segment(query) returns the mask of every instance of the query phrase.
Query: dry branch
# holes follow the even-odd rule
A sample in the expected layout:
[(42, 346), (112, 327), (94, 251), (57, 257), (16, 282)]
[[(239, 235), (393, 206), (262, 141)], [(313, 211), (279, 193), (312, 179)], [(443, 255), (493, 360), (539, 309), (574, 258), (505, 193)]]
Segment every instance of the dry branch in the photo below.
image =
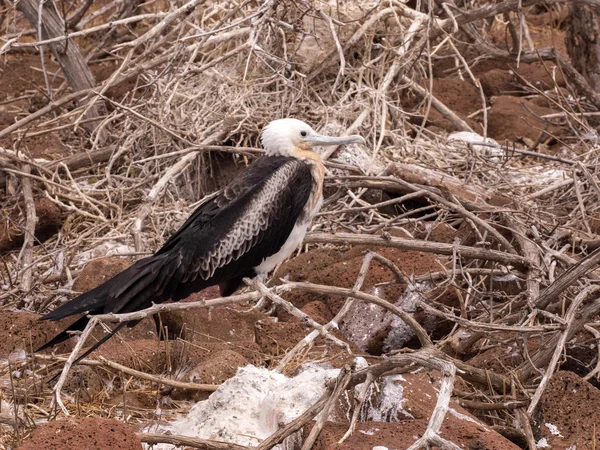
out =
[[(54, 42), (49, 45), (69, 83), (74, 92), (84, 91), (95, 87), (96, 83), (94, 77), (89, 69), (81, 52), (74, 40), (69, 39), (63, 44), (59, 44)], [(40, 40), (45, 39), (50, 39), (61, 35), (65, 29), (65, 23), (58, 14), (54, 2), (50, 1), (46, 4), (38, 2), (34, 0), (19, 0), (16, 5), (19, 10), (23, 12), (33, 26), (37, 26), (38, 22), (41, 23), (41, 33)], [(91, 118), (96, 118), (100, 116), (100, 108), (90, 108), (86, 117)], [(84, 125), (87, 130), (91, 133), (95, 128), (94, 122), (89, 122)], [(39, 4), (43, 5), (39, 9), (43, 13), (40, 18), (38, 10)]]
[[(102, 367), (107, 367), (119, 372), (156, 383), (167, 386), (180, 389), (197, 391), (212, 392), (216, 390), (219, 385), (184, 382), (150, 374), (130, 368), (109, 360), (99, 355), (99, 360), (85, 359), (81, 360), (78, 364), (83, 365)], [(53, 355), (51, 356), (35, 354), (34, 358), (44, 360), (66, 362), (68, 358), (61, 357)]]
[(164, 443), (179, 446), (184, 446), (204, 450), (249, 450), (249, 447), (236, 444), (203, 439), (182, 435), (151, 433), (139, 432), (137, 435), (141, 442), (151, 445)]
[[(20, 256), (23, 267), (27, 267), (22, 275), (21, 284), (21, 291), (28, 292), (32, 285), (32, 277), (33, 277), (31, 265), (33, 260), (33, 248), (35, 237), (35, 233), (36, 225), (38, 220), (35, 207), (30, 179), (25, 175), (21, 181), (23, 189), (24, 202), (26, 207), (26, 224), (24, 232), (24, 240)], [(31, 170), (30, 165), (24, 165), (22, 170), (25, 174), (29, 174)]]
[(600, 301), (598, 297), (600, 290), (600, 286), (595, 286), (582, 292), (583, 295), (577, 300), (579, 303), (589, 301), (591, 298), (593, 301), (583, 308), (578, 314), (571, 318), (565, 333), (556, 332), (554, 336), (528, 360), (521, 364), (515, 372), (516, 375), (521, 382), (525, 382), (538, 373), (538, 369), (547, 367), (550, 362), (556, 348), (563, 339), (571, 339), (576, 333), (582, 329), (592, 316), (600, 311)]
[(368, 235), (358, 235), (347, 233), (326, 234), (324, 233), (308, 233), (304, 243), (313, 244), (360, 245), (365, 245), (375, 247), (388, 247), (451, 256), (455, 254), (468, 259), (479, 259), (497, 262), (508, 265), (513, 265), (519, 267), (527, 267), (531, 264), (527, 259), (519, 255), (501, 252), (499, 251), (473, 247), (418, 240), (393, 237), (384, 237)]
[(600, 261), (600, 248), (599, 248), (575, 264), (574, 264), (553, 283), (540, 294), (539, 298), (535, 299), (535, 306), (541, 309), (545, 309), (550, 303), (558, 299), (558, 296), (566, 289), (578, 280), (586, 276), (591, 271), (597, 268), (598, 264)]

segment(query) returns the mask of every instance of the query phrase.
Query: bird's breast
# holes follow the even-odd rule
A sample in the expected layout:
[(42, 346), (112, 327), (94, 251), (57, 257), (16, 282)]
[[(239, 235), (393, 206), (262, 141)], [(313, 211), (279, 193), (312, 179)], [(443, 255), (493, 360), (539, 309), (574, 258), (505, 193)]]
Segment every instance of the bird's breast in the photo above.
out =
[(314, 217), (320, 209), (323, 201), (323, 185), (325, 173), (325, 169), (321, 157), (317, 154), (311, 151), (303, 151), (305, 155), (304, 159), (311, 169), (312, 183), (310, 195), (302, 213), (299, 216), (290, 234), (285, 242), (278, 252), (264, 259), (262, 263), (255, 268), (255, 272), (260, 275), (269, 274), (275, 267), (281, 263), (301, 245), (308, 229)]

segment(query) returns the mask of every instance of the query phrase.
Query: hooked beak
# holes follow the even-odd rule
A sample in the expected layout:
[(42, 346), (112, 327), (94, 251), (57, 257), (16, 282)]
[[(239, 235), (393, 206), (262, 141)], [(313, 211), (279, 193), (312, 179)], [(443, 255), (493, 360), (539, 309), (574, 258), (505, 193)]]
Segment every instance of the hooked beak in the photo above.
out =
[(315, 145), (322, 146), (329, 146), (349, 144), (361, 144), (365, 146), (366, 142), (363, 137), (358, 135), (354, 135), (339, 137), (334, 137), (319, 135), (318, 134), (311, 136), (307, 137), (305, 140)]

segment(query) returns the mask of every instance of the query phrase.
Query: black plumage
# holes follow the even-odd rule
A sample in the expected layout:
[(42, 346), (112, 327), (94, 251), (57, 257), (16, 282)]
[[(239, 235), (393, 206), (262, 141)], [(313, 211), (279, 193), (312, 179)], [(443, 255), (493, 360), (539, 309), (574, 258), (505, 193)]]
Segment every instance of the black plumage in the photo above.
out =
[[(96, 288), (77, 297), (42, 317), (43, 320), (56, 320), (78, 314), (127, 313), (143, 309), (169, 300), (178, 301), (209, 286), (219, 285), (223, 296), (231, 295), (239, 286), (243, 278), (256, 276), (255, 269), (266, 258), (277, 253), (283, 246), (296, 224), (309, 219), (306, 208), (314, 186), (310, 163), (292, 157), (278, 156), (263, 156), (250, 165), (213, 199), (199, 206), (185, 222), (154, 255), (142, 259)], [(70, 338), (69, 331), (82, 331), (89, 320), (85, 314), (38, 350), (44, 349)], [(122, 323), (89, 350), (82, 358), (99, 346), (126, 323)]]

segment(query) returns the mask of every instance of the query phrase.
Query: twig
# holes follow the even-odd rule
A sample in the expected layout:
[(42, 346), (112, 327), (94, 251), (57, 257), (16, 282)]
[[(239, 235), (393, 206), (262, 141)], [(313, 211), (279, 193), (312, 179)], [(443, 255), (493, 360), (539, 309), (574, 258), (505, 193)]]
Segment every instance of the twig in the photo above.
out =
[(568, 337), (573, 334), (571, 328), (576, 325), (574, 319), (578, 309), (582, 303), (590, 298), (593, 293), (600, 290), (597, 286), (592, 287), (588, 287), (581, 292), (571, 303), (565, 316), (565, 320), (567, 323), (567, 327), (563, 332), (556, 346), (550, 362), (545, 371), (544, 375), (533, 396), (530, 404), (527, 410), (527, 414), (532, 417), (550, 379), (554, 372), (562, 353)]
[(61, 409), (66, 416), (69, 416), (69, 412), (62, 401), (61, 394), (62, 388), (67, 378), (69, 372), (79, 353), (96, 324), (97, 324), (101, 321), (95, 317), (91, 317), (70, 355), (66, 361), (60, 376), (53, 389), (52, 410), (57, 406)]
[[(31, 264), (33, 260), (33, 246), (35, 238), (35, 233), (36, 225), (38, 220), (35, 206), (31, 184), (29, 177), (23, 175), (21, 182), (26, 210), (26, 223), (24, 233), (24, 239), (22, 248), (19, 257), (22, 267), (26, 268), (23, 272), (20, 287), (23, 292), (27, 292), (31, 289), (33, 274), (33, 269)], [(30, 165), (26, 164), (22, 168), (23, 173), (30, 174), (31, 170)]]
[(420, 96), (431, 101), (432, 106), (446, 119), (453, 125), (453, 127), (461, 131), (474, 132), (472, 128), (463, 120), (459, 117), (449, 108), (439, 100), (429, 91), (411, 79), (404, 75), (401, 80)]
[(515, 370), (515, 374), (521, 382), (525, 382), (537, 373), (540, 367), (547, 367), (552, 357), (557, 346), (566, 334), (567, 340), (572, 338), (587, 322), (592, 315), (600, 311), (600, 301), (598, 297), (600, 294), (600, 285), (595, 285), (581, 292), (586, 294), (581, 301), (585, 302), (592, 299), (591, 303), (581, 309), (579, 313), (571, 318), (564, 333), (555, 333), (553, 337), (531, 357), (531, 361), (528, 360), (523, 363)]
[(535, 301), (535, 306), (540, 309), (546, 309), (549, 303), (557, 299), (560, 294), (566, 289), (579, 279), (584, 277), (589, 271), (594, 270), (600, 261), (600, 248), (585, 257), (575, 264), (573, 265), (552, 284), (542, 292), (540, 296)]
[(314, 328), (327, 339), (346, 351), (350, 353), (350, 348), (348, 344), (333, 335), (322, 325), (316, 322), (308, 315), (294, 306), (289, 302), (285, 300), (275, 293), (269, 290), (261, 281), (256, 278), (252, 280), (246, 278), (244, 281), (247, 285), (254, 287), (260, 293), (292, 315), (298, 318), (302, 322)]
[(347, 233), (326, 234), (324, 233), (308, 233), (304, 242), (309, 244), (324, 243), (343, 245), (366, 245), (380, 247), (385, 247), (398, 248), (404, 250), (412, 250), (451, 256), (457, 254), (464, 258), (489, 260), (519, 267), (528, 267), (530, 263), (527, 259), (519, 255), (497, 251), (460, 245), (449, 244), (393, 237), (384, 237), (368, 235), (358, 235)]
[(348, 297), (352, 297), (359, 300), (373, 303), (380, 306), (396, 315), (410, 327), (417, 337), (423, 347), (433, 346), (431, 340), (424, 329), (412, 316), (391, 303), (377, 296), (350, 289), (332, 286), (314, 284), (303, 282), (292, 282), (286, 281), (281, 287), (286, 291), (298, 289), (306, 292), (310, 292)]
[[(208, 392), (214, 392), (218, 387), (218, 385), (188, 382), (184, 382), (142, 372), (106, 359), (100, 355), (98, 360), (88, 359), (83, 359), (77, 363), (81, 365), (97, 366), (102, 367), (108, 367), (122, 373), (174, 388)], [(67, 358), (51, 355), (34, 354), (34, 358), (39, 359), (53, 361), (67, 361)]]
[(192, 0), (177, 9), (169, 13), (155, 26), (138, 38), (132, 41), (115, 46), (116, 49), (123, 47), (139, 47), (153, 38), (161, 34), (164, 29), (175, 20), (182, 16), (187, 15), (206, 0)]
[(311, 450), (325, 423), (328, 420), (330, 411), (339, 398), (345, 391), (351, 379), (352, 373), (349, 368), (343, 367), (335, 381), (335, 387), (330, 397), (325, 404), (311, 431), (303, 443), (301, 450)]
[(358, 402), (354, 405), (354, 409), (350, 424), (346, 433), (342, 436), (338, 442), (338, 444), (342, 444), (347, 438), (351, 436), (354, 431), (364, 404), (372, 386), (374, 379), (373, 375), (369, 373), (362, 387), (358, 397)]
[(194, 448), (202, 450), (250, 450), (250, 447), (229, 443), (203, 439), (182, 435), (151, 433), (140, 432), (136, 435), (142, 442), (151, 445), (164, 443), (165, 444), (170, 444), (181, 447), (182, 446)]
[(317, 402), (316, 402), (302, 414), (292, 421), (280, 428), (274, 433), (258, 445), (254, 450), (269, 450), (281, 442), (287, 437), (299, 430), (312, 419), (323, 410), (335, 387), (335, 383), (328, 383), (326, 390)]
[[(311, 346), (314, 341), (321, 333), (317, 330), (310, 333), (300, 341), (282, 358), (277, 367), (277, 370), (281, 371), (289, 362), (293, 360), (295, 356), (306, 348)], [(333, 328), (337, 329), (341, 320), (350, 311), (356, 300), (354, 297), (348, 297), (345, 303), (332, 320), (323, 327), (324, 329), (328, 331)], [(368, 252), (365, 256), (355, 283), (353, 289), (354, 291), (358, 291), (361, 289), (368, 272), (371, 262), (375, 254), (374, 252)]]

